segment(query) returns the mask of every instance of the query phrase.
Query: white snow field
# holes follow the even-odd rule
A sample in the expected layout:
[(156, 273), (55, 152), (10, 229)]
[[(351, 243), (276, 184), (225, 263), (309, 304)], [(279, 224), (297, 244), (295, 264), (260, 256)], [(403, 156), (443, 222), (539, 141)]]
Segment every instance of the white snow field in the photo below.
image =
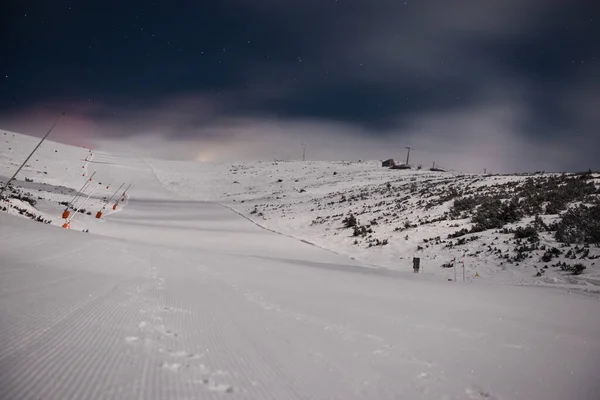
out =
[[(599, 399), (600, 387), (600, 303), (596, 297), (570, 293), (564, 289), (494, 284), (487, 281), (450, 282), (436, 274), (416, 274), (362, 265), (346, 257), (262, 228), (224, 206), (187, 197), (164, 188), (155, 175), (157, 164), (164, 173), (168, 163), (141, 160), (131, 156), (96, 152), (84, 169), (87, 150), (46, 142), (15, 182), (39, 198), (35, 208), (53, 223), (45, 224), (17, 217), (13, 208), (0, 213), (0, 399), (497, 399)], [(102, 188), (85, 207), (93, 214), (78, 213), (70, 230), (62, 229), (58, 201), (68, 201), (83, 182), (82, 169), (102, 180)], [(0, 147), (0, 181), (11, 175), (38, 139), (8, 132)], [(115, 183), (132, 182), (136, 184), (125, 202), (99, 220), (93, 216)]]

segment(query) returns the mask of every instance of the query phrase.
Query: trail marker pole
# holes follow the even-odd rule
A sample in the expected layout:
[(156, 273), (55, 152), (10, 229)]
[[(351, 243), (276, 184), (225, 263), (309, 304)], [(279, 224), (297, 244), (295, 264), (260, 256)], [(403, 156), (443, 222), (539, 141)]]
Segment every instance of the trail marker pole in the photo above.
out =
[(418, 273), (420, 268), (420, 258), (416, 257), (413, 257), (413, 267), (414, 273)]
[(462, 262), (463, 276), (463, 283), (465, 280), (465, 263), (464, 259), (465, 261), (466, 250), (463, 254)]
[(455, 257), (453, 261), (454, 277), (454, 278), (455, 283), (457, 278), (456, 273), (456, 261)]
[(17, 175), (26, 164), (33, 155), (45, 140), (51, 132), (65, 115), (64, 111), (56, 122), (55, 122), (49, 130), (44, 136), (38, 144), (29, 155), (21, 165), (12, 177), (8, 180), (4, 186), (0, 191), (0, 198), (4, 192), (7, 188), (10, 183), (14, 180)]

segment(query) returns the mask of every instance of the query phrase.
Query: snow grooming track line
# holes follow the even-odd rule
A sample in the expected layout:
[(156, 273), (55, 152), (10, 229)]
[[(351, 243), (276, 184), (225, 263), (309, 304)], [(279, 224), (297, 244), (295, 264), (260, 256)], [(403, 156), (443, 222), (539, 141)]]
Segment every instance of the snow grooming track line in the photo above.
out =
[[(110, 351), (121, 338), (117, 335), (106, 334), (109, 329), (127, 321), (129, 314), (135, 312), (135, 309), (124, 310), (119, 307), (119, 286), (112, 285), (97, 296), (72, 306), (67, 313), (54, 319), (43, 331), (10, 349), (8, 353), (3, 354), (0, 362), (3, 370), (0, 386), (0, 399), (27, 398), (40, 398), (42, 390), (45, 398), (92, 398), (89, 392), (95, 389), (93, 382), (99, 384), (113, 381), (119, 377), (117, 365), (106, 366), (115, 352)], [(14, 354), (14, 361), (20, 360), (16, 368), (4, 369), (7, 362), (7, 356), (17, 351), (24, 354)], [(50, 384), (56, 375), (67, 378), (59, 385)], [(90, 313), (96, 317), (90, 318)], [(34, 358), (29, 356), (35, 354)]]
[[(209, 276), (200, 273), (192, 264), (174, 266), (168, 278), (168, 286), (177, 288), (176, 292), (180, 295), (177, 304), (171, 304), (175, 299), (167, 294), (161, 312), (163, 316), (161, 319), (163, 331), (168, 326), (172, 326), (184, 333), (174, 337), (170, 337), (159, 351), (163, 354), (163, 361), (161, 366), (167, 376), (173, 376), (188, 393), (200, 392), (202, 399), (208, 395), (204, 390), (231, 393), (236, 392), (234, 384), (222, 385), (215, 384), (213, 377), (213, 362), (209, 362), (212, 356), (221, 359), (233, 360), (246, 358), (243, 351), (229, 351), (230, 347), (222, 345), (230, 343), (222, 338), (227, 337), (222, 329), (221, 318), (228, 313), (214, 311), (219, 307), (220, 302), (209, 305), (203, 302), (204, 306), (199, 306), (194, 299), (195, 294), (189, 291), (190, 286), (201, 292), (204, 296), (213, 295), (215, 299), (221, 297), (222, 293), (214, 289), (214, 285)], [(210, 321), (210, 330), (203, 329), (207, 321)], [(158, 277), (157, 287), (162, 286)], [(187, 309), (194, 310), (187, 313)], [(203, 338), (200, 342), (197, 337)]]
[[(203, 315), (196, 313), (192, 314), (187, 332), (198, 332), (198, 327), (205, 324), (207, 320), (211, 321), (210, 334), (206, 339), (205, 353), (203, 359), (207, 364), (203, 379), (194, 383), (200, 383), (210, 391), (230, 393), (234, 395), (240, 393), (239, 387), (249, 388), (240, 390), (245, 397), (276, 400), (281, 398), (298, 399), (309, 399), (314, 397), (302, 392), (302, 388), (308, 388), (308, 384), (297, 377), (287, 375), (276, 360), (268, 356), (254, 338), (257, 333), (248, 330), (247, 326), (243, 325), (237, 316), (240, 303), (233, 301), (237, 299), (243, 304), (248, 304), (247, 300), (237, 292), (217, 273), (207, 270), (199, 270), (197, 266), (187, 263), (195, 271), (194, 280), (199, 279), (197, 287), (201, 287), (207, 298), (220, 300), (212, 305), (204, 307)], [(230, 377), (226, 381), (234, 384), (219, 383), (219, 376)], [(236, 379), (244, 383), (235, 385)]]

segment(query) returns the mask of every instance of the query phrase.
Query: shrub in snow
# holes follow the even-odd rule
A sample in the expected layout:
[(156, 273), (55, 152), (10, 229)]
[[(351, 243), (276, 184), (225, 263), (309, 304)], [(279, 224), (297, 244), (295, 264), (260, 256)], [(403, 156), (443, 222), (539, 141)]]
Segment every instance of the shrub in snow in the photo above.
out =
[(474, 209), (478, 203), (476, 199), (472, 197), (464, 197), (455, 200), (453, 205), (451, 208), (451, 215), (454, 217), (459, 217), (462, 213), (466, 211), (470, 211)]
[(498, 199), (492, 199), (485, 202), (478, 208), (476, 214), (473, 216), (472, 221), (475, 225), (471, 230), (471, 232), (479, 232), (491, 229), (497, 229), (503, 227), (505, 224), (518, 222), (522, 218), (523, 214), (519, 207), (519, 203), (517, 198), (513, 198), (511, 201), (503, 202)]
[[(442, 204), (446, 202), (456, 198), (462, 195), (462, 193), (458, 191), (455, 187), (451, 186), (448, 190), (447, 192), (440, 196), (439, 200), (439, 204)], [(415, 191), (416, 189), (416, 183), (415, 185)]]
[(561, 270), (567, 272), (569, 272), (574, 275), (580, 275), (586, 269), (585, 265), (579, 263), (572, 266), (570, 265), (564, 264), (561, 266)]
[(531, 240), (529, 241), (535, 241), (539, 240), (539, 236), (537, 230), (532, 226), (529, 226), (525, 227), (518, 227), (514, 232), (514, 237), (517, 239), (522, 239), (527, 238)]
[(541, 261), (546, 262), (548, 262), (552, 260), (552, 258), (557, 257), (562, 254), (562, 251), (554, 247), (545, 252), (541, 259)]
[(549, 229), (548, 225), (547, 225), (539, 215), (536, 215), (533, 222), (533, 226), (539, 231), (548, 231)]
[(354, 227), (357, 225), (357, 221), (356, 217), (352, 214), (350, 214), (350, 215), (342, 220), (342, 224), (343, 223), (345, 228), (349, 228)]
[[(583, 201), (590, 195), (595, 193), (596, 189), (593, 182), (587, 182), (579, 178), (577, 174), (571, 176), (564, 174), (560, 176), (556, 176), (535, 178), (528, 178), (520, 189), (519, 196), (523, 198), (523, 208), (528, 215), (536, 214), (542, 212), (546, 214), (557, 214), (566, 209), (569, 203), (576, 201)], [(546, 203), (545, 210), (542, 207)]]
[(453, 238), (457, 238), (465, 235), (469, 233), (469, 230), (465, 228), (450, 234), (448, 236), (449, 239)]
[(600, 245), (600, 205), (590, 207), (582, 206), (568, 210), (562, 217), (560, 221), (556, 225), (556, 239), (561, 242), (570, 244), (573, 243), (591, 243)]
[(37, 201), (34, 199), (26, 195), (23, 195), (19, 194), (15, 196), (11, 196), (12, 198), (20, 200), (20, 201), (28, 203), (33, 207), (36, 205)]
[(373, 230), (364, 226), (359, 226), (357, 225), (353, 227), (353, 236), (359, 236), (363, 237), (367, 236), (367, 234), (373, 233)]

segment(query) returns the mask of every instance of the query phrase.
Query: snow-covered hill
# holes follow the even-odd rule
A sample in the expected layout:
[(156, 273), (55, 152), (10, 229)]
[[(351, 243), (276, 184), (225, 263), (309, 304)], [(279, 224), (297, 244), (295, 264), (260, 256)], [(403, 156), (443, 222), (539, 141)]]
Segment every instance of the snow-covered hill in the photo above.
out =
[[(413, 257), (420, 257), (422, 272), (442, 275), (450, 279), (463, 279), (468, 280), (479, 278), (498, 282), (562, 286), (595, 291), (600, 282), (600, 249), (597, 244), (577, 240), (573, 243), (559, 242), (556, 237), (557, 226), (552, 224), (561, 221), (561, 215), (582, 203), (599, 208), (600, 174), (556, 174), (540, 173), (513, 175), (488, 175), (387, 169), (379, 161), (359, 162), (264, 162), (225, 164), (208, 164), (174, 163), (153, 161), (158, 178), (171, 190), (194, 198), (216, 201), (229, 207), (265, 227), (352, 257), (363, 263), (407, 272), (413, 269)], [(586, 268), (580, 274), (574, 275), (572, 269), (577, 263)], [(516, 201), (513, 211), (504, 209)]]
[[(467, 267), (466, 274), (481, 271), (484, 281), (447, 282), (448, 270), (433, 265), (447, 256), (443, 235), (474, 225), (466, 218), (482, 209), (493, 216), (478, 223), (519, 216), (513, 206), (495, 216), (493, 203), (452, 199), (442, 202), (439, 195), (447, 197), (451, 186), (477, 191), (486, 182), (526, 182), (526, 177), (465, 177), (425, 172), (389, 171), (370, 163), (259, 163), (230, 166), (164, 162), (61, 145), (48, 140), (17, 178), (0, 218), (0, 399), (393, 399), (596, 400), (600, 388), (596, 375), (600, 345), (600, 310), (594, 290), (592, 264), (578, 277), (549, 268), (559, 279), (580, 279), (590, 286), (585, 296), (558, 289), (493, 284), (498, 271)], [(35, 145), (38, 139), (0, 131), (0, 181), (7, 178)], [(91, 187), (83, 190), (84, 197), (96, 191), (71, 223), (71, 230), (60, 228), (65, 205), (94, 172)], [(94, 215), (122, 182), (135, 184), (129, 198), (97, 219)], [(341, 252), (353, 252), (357, 260), (263, 229), (243, 216), (271, 228)], [(550, 234), (542, 232), (539, 243), (530, 230), (518, 232), (528, 246), (554, 245)], [(406, 264), (416, 250), (422, 254), (424, 273), (414, 274)], [(576, 224), (561, 231), (571, 239), (582, 233)], [(431, 221), (444, 215), (458, 210), (462, 219)], [(560, 182), (571, 191), (589, 190), (589, 186)], [(348, 213), (355, 215), (357, 236), (343, 222), (353, 225)], [(388, 238), (388, 245), (367, 247), (369, 242)], [(490, 235), (516, 235), (479, 232), (457, 238)], [(215, 203), (198, 199), (213, 199), (237, 210), (239, 214)], [(386, 256), (393, 270), (373, 267), (377, 263), (385, 264)], [(476, 253), (479, 239), (465, 243)], [(560, 196), (544, 205), (560, 206)], [(596, 254), (592, 246), (583, 263)], [(546, 224), (555, 217), (541, 213)], [(483, 251), (478, 259), (493, 259)], [(596, 180), (584, 175), (586, 185)], [(571, 285), (584, 289), (576, 280)]]
[[(0, 199), (0, 208), (9, 214), (21, 216), (60, 227), (66, 222), (61, 215), (67, 208), (70, 213), (72, 228), (77, 229), (88, 229), (101, 221), (94, 220), (98, 211), (106, 215), (118, 210), (125, 204), (127, 199), (123, 194), (129, 183), (118, 178), (113, 179), (106, 174), (95, 174), (94, 154), (91, 149), (70, 146), (48, 140), (38, 150), (19, 173), (4, 195), (5, 199)], [(0, 131), (0, 177), (1, 187), (9, 179), (39, 142), (38, 138), (7, 131)], [(120, 206), (113, 211), (113, 207), (118, 200)], [(125, 184), (118, 194), (116, 189)], [(106, 203), (112, 197), (111, 203)]]
[[(298, 162), (199, 163), (147, 160), (159, 180), (172, 191), (193, 199), (213, 201), (226, 206), (261, 226), (353, 258), (366, 265), (411, 272), (414, 257), (420, 258), (421, 273), (439, 275), (446, 279), (491, 281), (516, 284), (561, 286), (591, 292), (600, 291), (600, 248), (596, 238), (565, 237), (564, 232), (576, 229), (600, 230), (600, 222), (593, 212), (600, 208), (600, 173), (563, 174), (539, 173), (512, 175), (491, 175), (405, 170), (382, 169), (380, 161), (320, 162), (316, 161)], [(12, 196), (8, 212), (61, 226), (64, 222), (59, 216), (95, 171), (94, 154), (91, 150), (47, 142), (18, 176)], [(97, 190), (72, 221), (76, 229), (88, 229), (100, 223), (93, 218), (99, 210), (105, 215), (119, 210), (126, 202), (121, 193), (131, 182), (107, 177), (100, 174), (86, 187), (87, 193), (97, 185)], [(37, 139), (10, 132), (2, 132), (1, 137), (5, 144), (0, 150), (0, 168), (8, 175), (35, 145)], [(561, 222), (568, 209), (572, 220), (589, 221), (582, 229)], [(81, 196), (69, 207), (72, 214), (82, 203), (86, 196)], [(107, 203), (122, 183), (124, 188)], [(583, 216), (578, 210), (593, 210)], [(119, 203), (116, 210), (112, 210), (115, 201)]]

